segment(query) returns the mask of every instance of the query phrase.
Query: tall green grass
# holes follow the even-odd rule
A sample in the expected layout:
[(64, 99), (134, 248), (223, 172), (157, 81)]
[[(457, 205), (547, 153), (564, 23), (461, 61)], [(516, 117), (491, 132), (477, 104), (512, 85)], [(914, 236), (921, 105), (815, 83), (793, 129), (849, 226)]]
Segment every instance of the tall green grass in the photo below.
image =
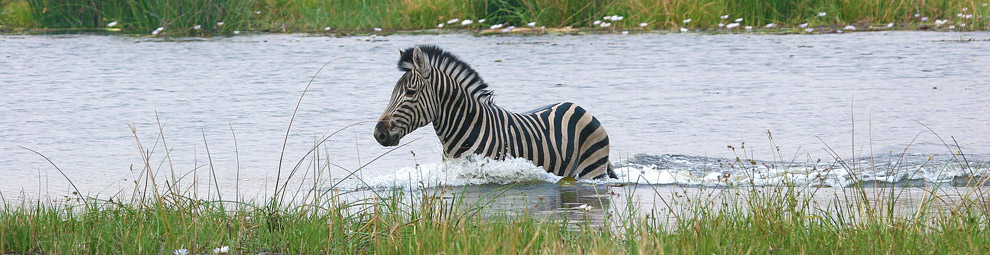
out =
[[(6, 204), (0, 214), (0, 253), (80, 254), (169, 254), (178, 249), (187, 249), (192, 254), (209, 253), (216, 248), (227, 246), (236, 254), (278, 253), (299, 254), (499, 254), (511, 253), (532, 254), (666, 254), (764, 254), (769, 253), (792, 254), (983, 254), (990, 246), (987, 212), (980, 204), (987, 200), (964, 200), (959, 205), (960, 210), (937, 211), (917, 217), (896, 217), (864, 211), (861, 202), (837, 203), (829, 207), (812, 204), (795, 186), (721, 191), (725, 194), (740, 191), (735, 195), (667, 198), (681, 204), (681, 210), (642, 212), (650, 208), (628, 207), (611, 210), (602, 225), (570, 222), (568, 218), (546, 218), (481, 212), (493, 210), (485, 200), (469, 204), (456, 197), (452, 200), (441, 199), (451, 193), (391, 191), (378, 198), (343, 200), (340, 193), (328, 192), (322, 198), (294, 205), (274, 208), (266, 203), (222, 201), (167, 195), (157, 202), (137, 203), (88, 199), (83, 203), (56, 203)], [(935, 196), (932, 205), (942, 203)], [(416, 196), (415, 203), (405, 196)]]
[[(327, 26), (336, 31), (369, 30), (373, 28), (400, 30), (432, 29), (450, 19), (486, 19), (485, 24), (477, 23), (465, 28), (457, 24), (446, 25), (446, 29), (483, 29), (493, 24), (524, 25), (532, 21), (551, 28), (572, 27), (591, 28), (593, 22), (609, 15), (622, 15), (624, 19), (613, 24), (613, 28), (630, 29), (645, 21), (648, 29), (715, 28), (720, 23), (728, 24), (737, 18), (744, 18), (742, 26), (761, 27), (769, 23), (791, 27), (804, 23), (814, 26), (839, 27), (855, 23), (862, 27), (877, 24), (895, 23), (900, 28), (934, 27), (934, 19), (950, 20), (946, 27), (965, 23), (956, 30), (990, 30), (990, 8), (987, 0), (875, 0), (869, 1), (847, 0), (652, 0), (445, 0), (240, 0), (3, 0), (4, 9), (21, 10), (27, 1), (31, 12), (6, 11), (5, 27), (36, 28), (103, 28), (110, 22), (117, 21), (125, 32), (146, 33), (160, 27), (165, 27), (164, 33), (182, 35), (224, 33), (232, 31), (306, 32), (323, 31)], [(957, 17), (958, 13), (971, 14), (972, 18)], [(202, 30), (191, 29), (196, 24), (203, 26)], [(730, 15), (728, 20), (719, 19), (723, 15)], [(218, 21), (223, 21), (225, 26), (215, 26)], [(920, 17), (928, 17), (929, 21), (921, 21)], [(691, 18), (691, 23), (681, 22)]]
[[(163, 27), (169, 32), (177, 34), (220, 33), (253, 26), (252, 8), (256, 5), (251, 1), (223, 0), (172, 0), (156, 1), (120, 0), (28, 0), (37, 27), (48, 28), (103, 28), (113, 21), (119, 22), (117, 27), (128, 31), (144, 33), (149, 32), (159, 27)], [(201, 25), (200, 31), (193, 28), (197, 25)], [(223, 21), (223, 26), (217, 23)]]
[[(218, 183), (197, 184), (196, 170), (176, 170), (166, 163), (172, 152), (163, 133), (158, 134), (153, 148), (145, 148), (137, 141), (144, 163), (130, 196), (79, 197), (55, 201), (25, 201), (15, 204), (3, 200), (0, 218), (0, 254), (169, 254), (184, 249), (191, 254), (212, 253), (214, 249), (226, 246), (235, 254), (285, 253), (290, 254), (611, 254), (799, 254), (983, 254), (990, 248), (990, 199), (982, 192), (989, 177), (980, 178), (959, 190), (947, 191), (939, 185), (924, 188), (922, 202), (907, 207), (899, 206), (904, 189), (885, 185), (869, 187), (858, 185), (846, 188), (825, 204), (813, 198), (837, 190), (787, 184), (768, 187), (676, 188), (673, 195), (662, 194), (657, 186), (641, 187), (629, 186), (608, 188), (623, 194), (626, 206), (606, 206), (590, 212), (572, 208), (532, 208), (571, 212), (547, 217), (526, 213), (527, 209), (499, 207), (497, 201), (511, 186), (482, 195), (480, 199), (464, 197), (470, 187), (410, 190), (367, 190), (356, 193), (337, 189), (346, 180), (361, 182), (356, 169), (343, 169), (352, 174), (343, 179), (329, 179), (329, 167), (341, 167), (330, 161), (321, 138), (291, 169), (270, 198), (251, 200), (219, 193)], [(733, 167), (751, 169), (756, 166), (744, 143)], [(631, 196), (656, 194), (661, 201), (651, 207), (638, 204)], [(984, 167), (970, 165), (956, 146), (957, 164), (966, 169)], [(208, 164), (200, 167), (209, 181), (215, 170)], [(775, 155), (781, 168), (788, 165), (781, 155)], [(845, 160), (835, 157), (838, 165), (853, 168)], [(604, 216), (600, 222), (590, 221), (594, 213)], [(153, 151), (164, 151), (165, 155), (152, 155)]]

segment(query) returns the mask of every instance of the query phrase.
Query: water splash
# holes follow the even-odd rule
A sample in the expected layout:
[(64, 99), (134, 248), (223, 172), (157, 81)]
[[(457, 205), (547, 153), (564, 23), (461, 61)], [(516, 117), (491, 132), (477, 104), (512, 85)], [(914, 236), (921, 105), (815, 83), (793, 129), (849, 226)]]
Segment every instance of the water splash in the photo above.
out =
[[(617, 178), (606, 181), (581, 180), (593, 183), (706, 186), (716, 187), (737, 186), (770, 186), (783, 185), (829, 187), (846, 187), (858, 184), (869, 185), (901, 185), (922, 186), (932, 184), (946, 184), (958, 186), (974, 185), (972, 177), (984, 178), (990, 175), (990, 165), (982, 157), (963, 165), (951, 155), (931, 155), (917, 154), (880, 157), (872, 159), (860, 159), (855, 162), (820, 162), (798, 163), (776, 162), (677, 155), (644, 155), (640, 154), (631, 159), (614, 163)], [(472, 155), (462, 158), (398, 169), (392, 173), (370, 177), (363, 188), (382, 189), (392, 188), (409, 189), (426, 188), (440, 186), (457, 186), (543, 182), (550, 183), (558, 182), (561, 178), (545, 171), (528, 160), (520, 158), (497, 160)]]
[(372, 177), (366, 180), (369, 187), (374, 189), (391, 188), (409, 188), (434, 187), (442, 185), (453, 186), (459, 186), (489, 184), (502, 184), (536, 182), (557, 182), (562, 178), (549, 173), (544, 169), (523, 158), (512, 158), (504, 160), (495, 160), (474, 155), (448, 160), (443, 162), (423, 164), (413, 167), (402, 168), (387, 174)]
[(960, 159), (951, 155), (939, 155), (917, 154), (881, 156), (873, 159), (866, 158), (843, 162), (811, 162), (805, 163), (779, 162), (701, 157), (700, 156), (669, 155), (639, 155), (618, 165), (616, 172), (620, 182), (661, 185), (668, 184), (712, 186), (762, 186), (785, 185), (803, 186), (846, 187), (858, 184), (870, 185), (883, 184), (912, 185), (945, 184), (958, 186), (975, 185), (972, 181), (980, 181), (990, 175), (990, 165), (984, 156), (964, 162)]

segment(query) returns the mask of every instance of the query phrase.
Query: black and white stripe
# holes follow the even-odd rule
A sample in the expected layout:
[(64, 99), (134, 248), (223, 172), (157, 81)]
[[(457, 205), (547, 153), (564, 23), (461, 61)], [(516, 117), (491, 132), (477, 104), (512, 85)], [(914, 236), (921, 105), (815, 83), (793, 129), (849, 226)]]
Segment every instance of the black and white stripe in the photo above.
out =
[(417, 46), (400, 52), (401, 57), (397, 67), (404, 73), (395, 86), (390, 103), (381, 117), (375, 131), (376, 141), (385, 146), (394, 146), (405, 135), (420, 127), (432, 123), (444, 147), (445, 156), (455, 158), (470, 153), (477, 154), (496, 159), (511, 157), (525, 158), (559, 176), (582, 178), (597, 178), (614, 177), (609, 161), (609, 142), (607, 134), (597, 119), (580, 106), (567, 102), (553, 104), (524, 113), (510, 112), (494, 104), (492, 93), (475, 70), (455, 56), (435, 46)]

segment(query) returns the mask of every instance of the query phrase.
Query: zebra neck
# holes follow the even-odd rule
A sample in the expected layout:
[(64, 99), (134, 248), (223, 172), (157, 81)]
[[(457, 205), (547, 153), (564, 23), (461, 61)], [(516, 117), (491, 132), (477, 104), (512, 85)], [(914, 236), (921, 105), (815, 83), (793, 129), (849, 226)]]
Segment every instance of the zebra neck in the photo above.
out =
[(509, 115), (514, 114), (493, 104), (479, 102), (466, 93), (462, 92), (460, 96), (441, 96), (439, 103), (439, 113), (433, 124), (436, 132), (444, 147), (445, 156), (449, 158), (455, 158), (473, 153), (496, 158), (501, 158), (505, 155), (505, 151), (497, 149), (505, 147), (502, 143), (505, 139), (503, 124), (499, 119), (504, 119)]

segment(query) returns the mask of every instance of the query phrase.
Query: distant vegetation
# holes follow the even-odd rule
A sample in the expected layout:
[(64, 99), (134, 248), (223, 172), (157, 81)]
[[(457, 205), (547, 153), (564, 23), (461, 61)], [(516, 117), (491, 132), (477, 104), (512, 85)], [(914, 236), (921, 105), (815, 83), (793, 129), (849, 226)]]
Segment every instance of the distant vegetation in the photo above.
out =
[[(387, 31), (435, 29), (442, 23), (445, 29), (487, 29), (494, 25), (525, 27), (533, 21), (536, 27), (558, 28), (567, 27), (604, 29), (596, 21), (612, 15), (622, 16), (621, 20), (604, 20), (608, 31), (651, 29), (729, 30), (766, 29), (795, 28), (807, 23), (808, 28), (842, 28), (851, 24), (860, 29), (879, 28), (914, 29), (969, 30), (990, 30), (990, 0), (876, 0), (870, 1), (848, 0), (546, 0), (230, 0), (0, 0), (0, 31), (60, 29), (65, 30), (108, 30), (132, 33), (150, 33), (161, 28), (158, 33), (172, 35), (205, 35), (230, 33), (234, 31), (295, 32), (339, 32), (372, 31), (377, 28)], [(470, 24), (462, 25), (463, 20), (471, 20)]]

